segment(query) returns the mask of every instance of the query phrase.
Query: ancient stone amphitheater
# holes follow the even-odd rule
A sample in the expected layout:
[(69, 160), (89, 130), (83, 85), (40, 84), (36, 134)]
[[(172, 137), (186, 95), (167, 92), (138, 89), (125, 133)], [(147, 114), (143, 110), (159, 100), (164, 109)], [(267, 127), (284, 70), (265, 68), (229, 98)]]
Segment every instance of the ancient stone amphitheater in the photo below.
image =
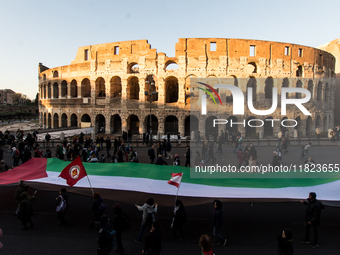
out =
[[(307, 89), (311, 92), (312, 98), (305, 106), (313, 115), (307, 117), (295, 107), (288, 108), (287, 116), (280, 116), (280, 107), (270, 116), (261, 116), (261, 119), (295, 119), (298, 123), (297, 130), (300, 138), (313, 134), (317, 125), (325, 132), (334, 125), (335, 59), (333, 55), (323, 50), (289, 43), (254, 40), (209, 38), (180, 38), (175, 47), (175, 57), (168, 57), (163, 53), (159, 53), (145, 40), (117, 42), (79, 47), (75, 58), (70, 65), (49, 68), (39, 63), (39, 105), (41, 125), (47, 128), (72, 127), (83, 127), (94, 126), (97, 133), (118, 134), (128, 130), (135, 134), (146, 133), (150, 126), (150, 110), (151, 112), (153, 133), (175, 133), (179, 132), (183, 135), (190, 135), (190, 124), (192, 130), (200, 130), (201, 134), (207, 134), (225, 129), (232, 131), (234, 127), (221, 126), (213, 130), (206, 128), (207, 118), (194, 111), (190, 117), (190, 103), (197, 99), (197, 94), (190, 89), (190, 78), (228, 78), (246, 94), (247, 87), (252, 87), (256, 92), (253, 96), (254, 107), (258, 109), (268, 109), (271, 105), (272, 89), (276, 87), (279, 95), (282, 87), (299, 87)], [(275, 136), (282, 126), (276, 122), (273, 128), (268, 121), (264, 126), (255, 128), (237, 128), (242, 134), (249, 137), (255, 133), (261, 133), (268, 137)], [(221, 90), (219, 93), (225, 107), (224, 119), (240, 120), (241, 116), (232, 116), (232, 98), (230, 92)], [(242, 118), (248, 120), (256, 117), (247, 110)], [(301, 98), (301, 93), (290, 93), (289, 98)], [(218, 114), (213, 112), (208, 112), (208, 117)], [(293, 137), (294, 128), (288, 128)], [(149, 94), (155, 91), (150, 100)], [(175, 65), (176, 69), (169, 69)]]

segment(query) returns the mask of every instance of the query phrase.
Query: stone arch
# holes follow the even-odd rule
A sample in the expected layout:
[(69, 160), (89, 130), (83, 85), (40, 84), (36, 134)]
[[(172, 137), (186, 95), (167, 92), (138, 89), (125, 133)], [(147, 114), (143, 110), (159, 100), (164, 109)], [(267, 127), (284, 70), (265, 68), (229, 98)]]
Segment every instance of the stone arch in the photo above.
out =
[(56, 81), (53, 85), (53, 98), (58, 98), (59, 96), (59, 86), (57, 82)]
[(51, 124), (52, 121), (52, 118), (51, 113), (48, 113), (47, 122), (48, 129), (51, 129), (52, 125), (51, 126), (52, 122)]
[[(155, 135), (158, 133), (158, 119), (155, 115), (151, 115), (152, 127), (152, 134)], [(146, 132), (150, 133), (150, 115), (146, 115), (148, 116), (145, 116), (145, 122), (144, 120), (145, 126), (145, 128)]]
[(192, 97), (198, 97), (199, 93), (199, 89), (198, 89), (194, 87), (191, 88), (191, 79), (196, 78), (197, 78), (197, 76), (192, 74), (188, 75), (187, 75), (185, 79), (185, 96), (186, 104), (189, 104), (191, 99), (189, 98)]
[(81, 91), (82, 97), (91, 97), (91, 87), (90, 80), (87, 78), (86, 78), (82, 80), (81, 85)]
[(138, 116), (134, 115), (130, 115), (127, 120), (127, 125), (129, 129), (132, 134), (139, 134), (139, 125), (140, 125)]
[(43, 124), (46, 128), (47, 122), (47, 115), (45, 112), (43, 115)]
[(303, 77), (304, 71), (304, 69), (302, 65), (299, 65), (297, 68), (296, 73), (296, 77)]
[(229, 133), (229, 135), (230, 137), (233, 132), (237, 132), (238, 131), (237, 126), (238, 125), (233, 124), (233, 125), (231, 124), (237, 122), (237, 120), (238, 120), (236, 116), (229, 116), (227, 119), (228, 123), (226, 125), (226, 129)]
[(184, 136), (189, 136), (191, 135), (191, 131), (194, 131), (196, 135), (199, 128), (199, 121), (197, 117), (193, 115), (189, 115), (191, 116), (187, 116), (185, 119), (184, 125), (185, 125), (184, 129), (185, 131)]
[(282, 87), (289, 87), (290, 85), (290, 83), (288, 78), (284, 78), (282, 83)]
[(176, 77), (172, 76), (165, 78), (165, 102), (168, 103), (173, 103), (178, 101), (178, 97), (179, 87), (178, 80)]
[(64, 79), (61, 84), (61, 97), (66, 97), (67, 95), (67, 83)]
[(282, 118), (280, 122), (280, 129), (283, 134), (285, 134), (285, 133), (287, 129), (286, 127), (281, 124), (282, 121), (289, 118), (286, 117), (286, 116)]
[(320, 115), (318, 115), (315, 122), (316, 129), (318, 127), (322, 130), (323, 130), (322, 123), (322, 121)]
[(76, 114), (72, 114), (70, 119), (71, 121), (70, 122), (70, 126), (73, 127), (77, 127), (78, 125), (78, 118)]
[(320, 80), (317, 86), (317, 99), (316, 97), (317, 101), (321, 101), (322, 99), (322, 83)]
[(303, 126), (302, 121), (300, 116), (295, 119), (297, 123), (297, 124), (294, 128), (296, 129), (298, 133), (298, 137), (302, 137), (303, 133)]
[(168, 115), (165, 119), (165, 133), (176, 134), (178, 133), (178, 121), (177, 117), (172, 115)]
[[(146, 100), (149, 102), (150, 102), (150, 98), (149, 94), (155, 92), (157, 92), (157, 88), (154, 77), (155, 78), (153, 74), (151, 74), (147, 76), (145, 80), (145, 86), (144, 88), (147, 93), (148, 91), (148, 96), (146, 96)], [(153, 102), (156, 101), (158, 101), (158, 94), (157, 94), (150, 96), (153, 98), (151, 98)]]
[(169, 60), (165, 63), (164, 68), (165, 72), (167, 70), (174, 70), (179, 69), (179, 65), (173, 60)]
[(306, 121), (306, 136), (309, 137), (313, 135), (314, 133), (315, 128), (314, 127), (312, 118), (309, 115)]
[(138, 77), (134, 76), (128, 79), (128, 83), (129, 97), (128, 99), (134, 99), (139, 100), (139, 92), (140, 90), (139, 81)]
[(64, 112), (61, 117), (61, 126), (62, 128), (66, 128), (67, 126), (67, 116)]
[(59, 116), (56, 112), (53, 116), (53, 128), (59, 128)]
[(328, 119), (327, 114), (325, 117), (324, 115), (323, 122), (323, 130), (322, 128), (323, 132), (328, 132)]
[[(238, 80), (236, 76), (232, 75), (231, 78), (227, 78), (227, 84), (229, 84), (229, 83), (234, 85), (234, 86), (238, 87)], [(233, 101), (233, 96), (230, 90), (226, 90), (226, 102), (228, 103), (232, 103)]]
[(51, 95), (52, 87), (51, 83), (48, 83), (47, 90), (47, 98), (50, 99), (51, 99)]
[(264, 121), (264, 135), (265, 137), (269, 137), (274, 135), (273, 132), (272, 121), (268, 121), (266, 120), (271, 120), (274, 118), (270, 117), (267, 117)]
[(115, 76), (111, 78), (110, 83), (110, 97), (121, 97), (122, 89), (121, 78), (119, 76)]
[(87, 114), (83, 114), (81, 118), (81, 122), (91, 123), (91, 117)]
[(246, 100), (249, 100), (247, 99), (248, 97), (248, 87), (251, 87), (252, 89), (252, 101), (255, 102), (256, 100), (257, 91), (256, 87), (257, 89), (256, 78), (254, 77), (250, 77), (247, 83), (246, 92)]
[(132, 62), (128, 64), (127, 69), (127, 73), (130, 74), (135, 73), (139, 73), (139, 66), (137, 62)]
[(268, 77), (265, 81), (265, 99), (272, 99), (273, 94), (272, 90), (273, 92), (274, 81), (272, 77)]
[(70, 89), (71, 95), (69, 95), (73, 98), (76, 98), (78, 96), (77, 87), (77, 82), (76, 80), (72, 80), (70, 84)]
[(114, 114), (116, 115), (112, 115), (111, 118), (110, 124), (111, 128), (111, 132), (115, 134), (120, 134), (118, 135), (122, 134), (122, 121), (120, 116), (118, 115), (120, 114)]
[(246, 70), (247, 74), (257, 73), (259, 72), (257, 64), (254, 62), (249, 62), (246, 67)]
[[(303, 85), (301, 80), (297, 80), (296, 84), (296, 88), (302, 88), (302, 84)], [(298, 99), (302, 98), (302, 93), (295, 93), (295, 98)]]
[(98, 77), (95, 82), (96, 97), (105, 97), (106, 95), (105, 82), (104, 78), (100, 77)]
[(96, 114), (95, 125), (95, 132), (98, 133), (105, 133), (105, 119), (104, 115), (100, 114), (98, 114), (97, 116)]
[(308, 87), (307, 88), (309, 92), (310, 90), (311, 96), (312, 101), (314, 98), (314, 92), (313, 94), (314, 90), (314, 85), (313, 80), (309, 80), (308, 83)]
[(59, 74), (57, 70), (56, 69), (53, 73), (53, 78), (55, 78), (59, 77)]
[[(255, 134), (256, 134), (256, 127), (252, 127), (248, 125), (248, 121), (253, 120), (251, 119), (256, 119), (255, 117), (251, 116), (246, 120), (246, 137), (249, 137)], [(256, 123), (252, 123), (250, 124), (254, 126), (255, 124)], [(258, 125), (257, 123), (256, 125)]]
[(324, 96), (324, 100), (327, 104), (329, 102), (330, 98), (330, 87), (328, 83), (326, 83), (325, 87)]
[(217, 136), (218, 132), (218, 126), (215, 126), (214, 128), (213, 123), (214, 119), (218, 119), (217, 118), (216, 116), (208, 116), (210, 117), (206, 118), (205, 125), (205, 136), (209, 137), (210, 135), (213, 136)]

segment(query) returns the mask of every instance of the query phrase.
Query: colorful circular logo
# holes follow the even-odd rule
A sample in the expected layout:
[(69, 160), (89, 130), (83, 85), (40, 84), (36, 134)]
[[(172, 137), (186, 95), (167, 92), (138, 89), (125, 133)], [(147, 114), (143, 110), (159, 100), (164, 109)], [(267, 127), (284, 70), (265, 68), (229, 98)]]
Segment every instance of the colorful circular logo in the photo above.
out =
[(72, 166), (69, 171), (69, 173), (72, 179), (77, 179), (79, 177), (80, 171), (80, 167), (77, 165), (73, 166)]

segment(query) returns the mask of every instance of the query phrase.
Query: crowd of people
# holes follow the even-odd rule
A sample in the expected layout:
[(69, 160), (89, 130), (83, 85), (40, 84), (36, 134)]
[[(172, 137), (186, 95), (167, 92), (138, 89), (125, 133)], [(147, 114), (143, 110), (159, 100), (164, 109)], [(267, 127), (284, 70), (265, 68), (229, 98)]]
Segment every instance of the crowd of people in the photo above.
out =
[[(130, 220), (128, 215), (118, 203), (115, 203), (113, 207), (113, 215), (110, 216), (104, 213), (107, 206), (99, 193), (96, 191), (93, 195), (93, 202), (91, 208), (93, 216), (93, 220), (89, 226), (90, 228), (98, 230), (97, 246), (98, 244), (97, 254), (109, 254), (114, 247), (119, 254), (124, 254), (123, 239), (124, 233), (130, 229)], [(135, 205), (138, 210), (142, 212), (141, 223), (141, 227), (134, 242), (144, 245), (140, 252), (145, 255), (150, 255), (161, 254), (162, 248), (162, 239), (163, 231), (160, 223), (157, 219), (158, 205), (153, 198), (149, 198), (143, 205)], [(307, 200), (299, 201), (306, 206), (304, 232), (304, 237), (299, 241), (309, 244), (313, 248), (319, 247), (318, 236), (318, 229), (321, 213), (324, 208), (323, 204), (318, 200), (315, 192), (310, 192)], [(202, 254), (210, 255), (214, 254), (213, 246), (219, 246), (224, 247), (227, 243), (227, 239), (222, 236), (221, 231), (225, 225), (223, 221), (223, 203), (219, 200), (214, 200), (212, 204), (212, 234), (216, 240), (211, 240), (208, 234), (202, 235), (199, 239), (199, 244)], [(33, 209), (32, 203), (36, 198), (36, 194), (29, 195), (28, 186), (20, 179), (14, 196), (15, 200), (18, 205), (16, 214), (22, 225), (22, 230), (32, 229), (35, 225), (32, 221)], [(173, 216), (171, 224), (172, 232), (169, 237), (175, 238), (182, 242), (186, 240), (185, 228), (188, 218), (184, 205), (181, 200), (177, 199), (172, 214)], [(67, 226), (68, 222), (65, 217), (68, 210), (68, 201), (69, 195), (66, 188), (61, 188), (56, 199), (56, 213), (59, 220), (59, 224)], [(290, 229), (284, 229), (277, 238), (278, 244), (278, 254), (293, 255), (293, 235)], [(146, 235), (143, 234), (147, 231)]]

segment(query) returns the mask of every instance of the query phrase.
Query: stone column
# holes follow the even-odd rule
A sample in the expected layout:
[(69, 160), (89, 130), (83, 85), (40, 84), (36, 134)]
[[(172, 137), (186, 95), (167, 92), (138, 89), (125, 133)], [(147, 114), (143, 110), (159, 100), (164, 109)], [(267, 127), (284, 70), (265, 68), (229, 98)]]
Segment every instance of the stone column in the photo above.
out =
[(67, 93), (66, 98), (71, 98), (71, 82), (65, 86), (67, 86)]
[(127, 132), (128, 131), (127, 122), (127, 117), (124, 115), (122, 115), (121, 117), (122, 129), (122, 133), (123, 131)]
[(61, 91), (62, 93), (62, 88), (61, 83), (58, 83), (58, 84), (59, 98), (63, 98), (62, 97), (61, 93), (62, 95)]
[(178, 103), (181, 104), (185, 105), (185, 78), (181, 78), (179, 79), (178, 80), (178, 84), (179, 88), (178, 93)]
[(124, 104), (125, 104), (126, 101), (129, 95), (128, 90), (128, 88), (127, 83), (128, 85), (127, 79), (123, 78), (125, 79), (121, 78), (122, 93), (121, 98), (121, 103)]
[(205, 137), (205, 133), (206, 127), (205, 128), (206, 122), (206, 117), (202, 116), (199, 116), (199, 129), (201, 137)]
[(78, 81), (77, 80), (77, 96), (78, 98), (82, 98), (82, 92), (81, 81), (78, 85)]
[(166, 92), (165, 87), (165, 83), (163, 79), (164, 78), (159, 78), (158, 81), (158, 104), (164, 105), (166, 101), (165, 98), (165, 94)]
[(105, 134), (106, 134), (110, 135), (112, 131), (111, 128), (111, 124), (110, 126), (111, 122), (111, 119), (109, 115), (108, 110), (106, 115), (105, 113)]
[(63, 127), (62, 126), (62, 117), (61, 117), (63, 113), (61, 112), (59, 112), (59, 119), (58, 120), (59, 124), (59, 128)]
[(158, 132), (161, 132), (159, 133), (164, 134), (165, 132), (165, 127), (164, 123), (165, 119), (162, 117), (160, 117), (158, 121)]
[[(94, 108), (96, 104), (96, 87), (95, 80), (90, 79), (92, 80), (90, 80), (91, 90), (91, 106)], [(91, 123), (92, 121), (92, 116), (91, 118)]]
[(184, 136), (185, 134), (185, 121), (184, 116), (180, 116), (178, 119), (178, 131), (180, 132), (181, 136)]
[[(139, 102), (145, 102), (146, 100), (145, 91), (146, 87), (147, 87), (145, 83), (146, 79), (144, 78), (140, 78), (139, 81), (139, 85), (140, 89), (139, 94)], [(149, 94), (149, 91), (148, 92)]]
[(145, 127), (147, 122), (145, 121), (145, 117), (141, 117), (140, 119), (139, 117), (139, 133), (141, 134), (145, 133), (146, 127)]
[[(67, 119), (67, 127), (71, 127), (71, 114), (68, 114)], [(77, 119), (80, 124), (79, 118), (77, 118)], [(77, 128), (79, 126), (77, 122)]]

